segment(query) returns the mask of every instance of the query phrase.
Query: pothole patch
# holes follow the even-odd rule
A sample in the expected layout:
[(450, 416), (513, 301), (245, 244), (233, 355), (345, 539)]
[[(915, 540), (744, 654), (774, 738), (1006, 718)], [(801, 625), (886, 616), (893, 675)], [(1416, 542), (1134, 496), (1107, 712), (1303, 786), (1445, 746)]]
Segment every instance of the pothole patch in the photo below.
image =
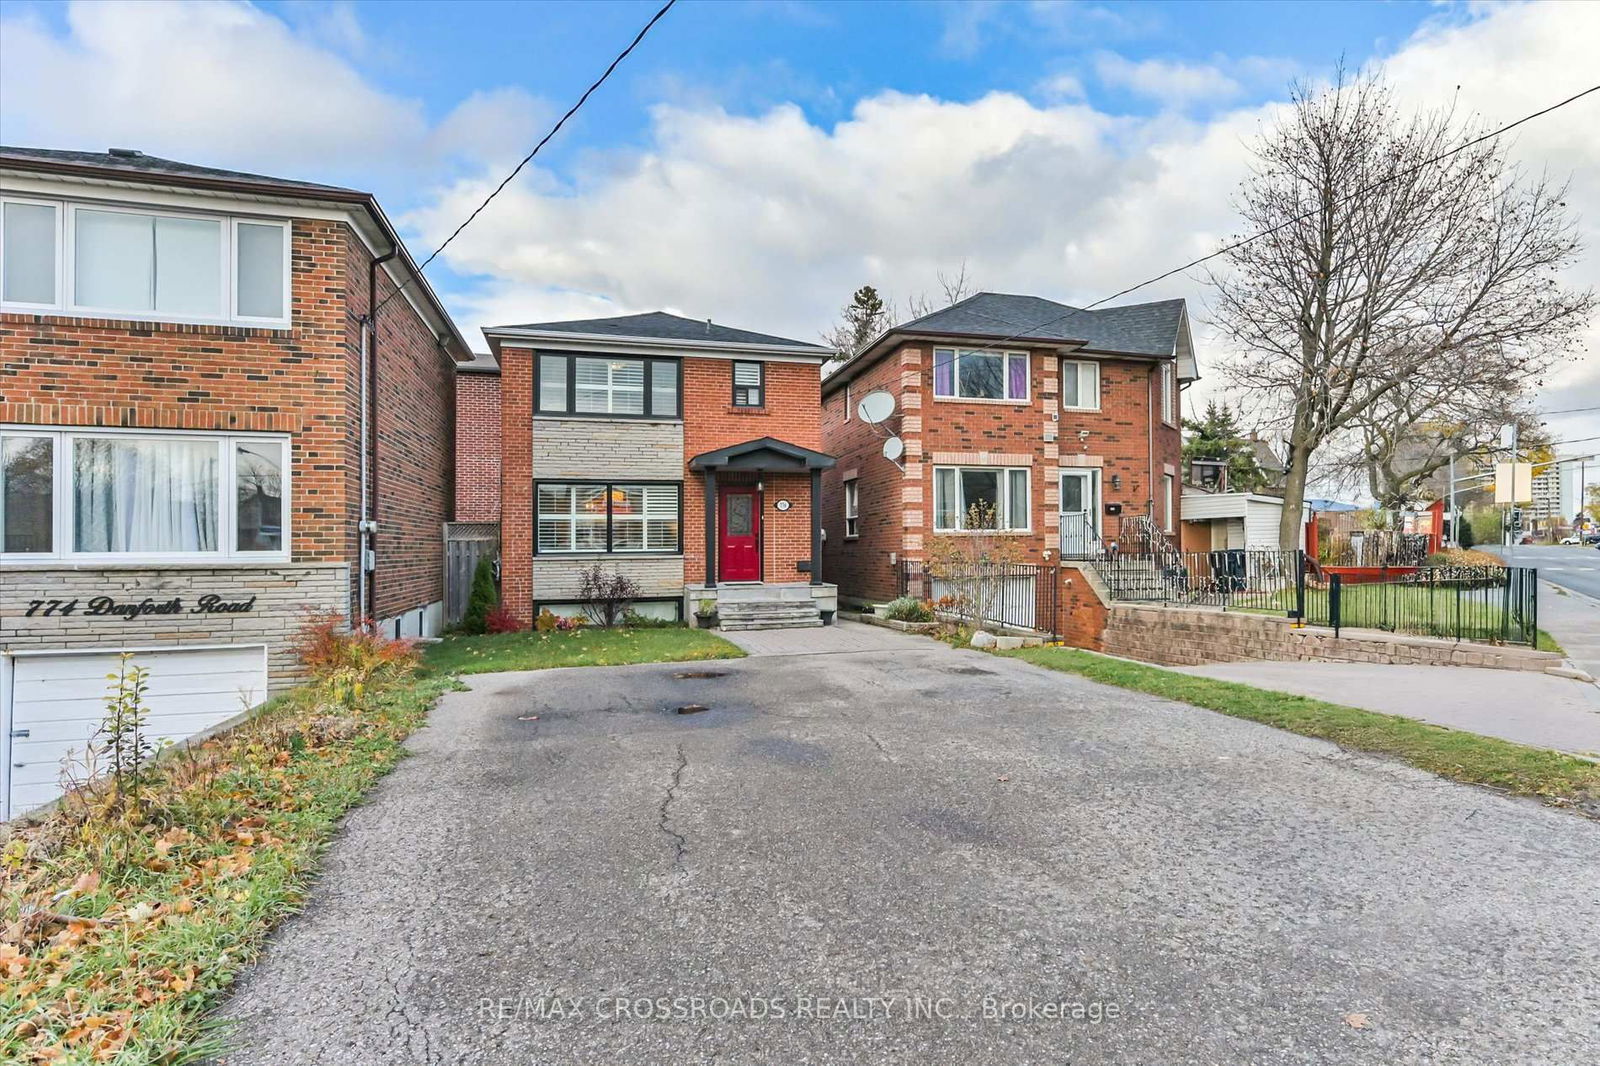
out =
[(686, 704), (675, 707), (673, 710), (676, 715), (692, 715), (701, 713), (710, 709), (708, 705), (698, 704)]
[(726, 676), (726, 671), (706, 670), (677, 671), (672, 675), (674, 679), (682, 680), (693, 679), (712, 679)]

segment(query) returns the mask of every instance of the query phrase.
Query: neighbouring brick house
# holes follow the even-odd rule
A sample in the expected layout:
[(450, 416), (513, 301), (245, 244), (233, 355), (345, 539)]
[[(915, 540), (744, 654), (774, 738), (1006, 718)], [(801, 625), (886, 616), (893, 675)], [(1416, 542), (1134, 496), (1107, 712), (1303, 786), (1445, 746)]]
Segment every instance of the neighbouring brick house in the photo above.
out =
[[(825, 568), (848, 602), (882, 602), (896, 597), (927, 558), (933, 537), (963, 535), (974, 504), (993, 509), (1003, 536), (1014, 537), (1026, 562), (1042, 563), (1085, 554), (1094, 538), (1114, 539), (1128, 518), (1151, 518), (1157, 530), (1176, 531), (1180, 506), (1180, 392), (1198, 376), (1183, 300), (1084, 310), (1029, 296), (983, 293), (889, 330), (827, 378), (823, 385), (822, 445), (838, 462), (824, 477)], [(875, 425), (862, 420), (859, 405), (872, 392), (893, 398), (892, 414)]]
[(441, 527), (453, 509), (454, 364), (471, 353), (370, 193), (178, 163), (121, 149), (102, 153), (0, 148), (0, 592), (0, 740), (6, 777), (0, 801), (14, 811), (41, 801), (54, 791), (63, 744), (81, 748), (99, 716), (105, 675), (128, 648), (150, 669), (151, 735), (184, 737), (250, 705), (297, 676), (291, 642), (307, 608), (376, 619), (388, 633), (426, 636), (440, 626)]
[(501, 397), (499, 364), (492, 355), (479, 353), (470, 361), (457, 366), (455, 461), (455, 520), (459, 522), (498, 523), (500, 515), (501, 471)]
[(500, 369), (502, 602), (527, 624), (546, 608), (559, 615), (580, 613), (580, 573), (596, 564), (634, 577), (641, 589), (639, 612), (669, 618), (689, 618), (703, 600), (715, 601), (724, 627), (824, 623), (836, 609), (836, 589), (816, 567), (823, 529), (812, 505), (831, 458), (820, 451), (819, 415), (820, 365), (835, 353), (819, 346), (661, 313), (499, 327), (484, 330)]

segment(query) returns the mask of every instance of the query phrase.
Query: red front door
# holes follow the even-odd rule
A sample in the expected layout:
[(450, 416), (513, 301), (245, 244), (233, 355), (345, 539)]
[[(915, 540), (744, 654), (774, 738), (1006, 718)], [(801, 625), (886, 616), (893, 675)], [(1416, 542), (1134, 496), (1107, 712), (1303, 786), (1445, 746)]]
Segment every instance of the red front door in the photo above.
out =
[(753, 487), (723, 486), (719, 493), (719, 525), (718, 578), (723, 581), (761, 581), (760, 536), (761, 513), (758, 490)]

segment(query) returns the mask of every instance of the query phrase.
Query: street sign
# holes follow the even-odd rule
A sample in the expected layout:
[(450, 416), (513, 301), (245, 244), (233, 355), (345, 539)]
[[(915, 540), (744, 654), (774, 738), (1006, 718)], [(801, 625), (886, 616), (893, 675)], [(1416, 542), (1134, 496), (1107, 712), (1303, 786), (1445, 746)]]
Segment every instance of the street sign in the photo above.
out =
[(1532, 463), (1495, 463), (1495, 505), (1509, 505), (1533, 502), (1532, 483)]

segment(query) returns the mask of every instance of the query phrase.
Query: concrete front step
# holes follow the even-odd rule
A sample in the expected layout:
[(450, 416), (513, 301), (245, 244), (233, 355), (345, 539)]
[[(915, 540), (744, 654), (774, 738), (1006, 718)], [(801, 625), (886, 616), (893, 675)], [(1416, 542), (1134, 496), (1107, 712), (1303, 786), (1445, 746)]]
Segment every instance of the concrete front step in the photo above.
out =
[(819, 628), (824, 626), (819, 616), (810, 618), (756, 619), (733, 621), (722, 619), (720, 626), (722, 630), (730, 632), (796, 628)]

